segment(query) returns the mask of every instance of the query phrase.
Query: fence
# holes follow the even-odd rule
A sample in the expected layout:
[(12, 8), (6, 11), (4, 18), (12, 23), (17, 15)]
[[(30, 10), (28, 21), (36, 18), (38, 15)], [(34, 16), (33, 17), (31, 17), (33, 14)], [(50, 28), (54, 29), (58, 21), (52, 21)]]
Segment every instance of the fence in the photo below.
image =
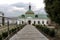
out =
[[(0, 40), (3, 40), (4, 40), (7, 35), (8, 32), (8, 37), (7, 38), (9, 39), (10, 30), (14, 28), (16, 28), (17, 24), (17, 19), (15, 18), (6, 17), (5, 18), (4, 13), (0, 12)], [(2, 34), (2, 35), (1, 36), (1, 34)], [(2, 36), (2, 39), (1, 38)]]

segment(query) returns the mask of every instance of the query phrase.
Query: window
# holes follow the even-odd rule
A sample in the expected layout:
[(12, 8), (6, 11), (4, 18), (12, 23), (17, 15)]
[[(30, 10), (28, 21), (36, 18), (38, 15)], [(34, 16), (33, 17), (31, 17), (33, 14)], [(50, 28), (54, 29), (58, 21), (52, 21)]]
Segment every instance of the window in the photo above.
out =
[(38, 24), (40, 24), (40, 21), (38, 21)]
[(36, 24), (36, 21), (34, 21), (34, 24)]
[(24, 22), (25, 21), (22, 21), (22, 25)]
[(31, 20), (28, 20), (28, 23), (31, 24)]
[(42, 21), (42, 24), (44, 24), (44, 21)]
[(36, 18), (38, 18), (38, 15), (35, 15)]
[(21, 15), (23, 19), (24, 17), (25, 19), (25, 15)]
[(48, 20), (47, 23), (48, 25)]

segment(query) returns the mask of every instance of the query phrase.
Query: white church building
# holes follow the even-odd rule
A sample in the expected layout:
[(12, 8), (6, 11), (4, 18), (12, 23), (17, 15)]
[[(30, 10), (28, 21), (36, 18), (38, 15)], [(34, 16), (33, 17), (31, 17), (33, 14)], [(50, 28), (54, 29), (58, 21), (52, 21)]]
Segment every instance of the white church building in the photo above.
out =
[(50, 24), (50, 20), (47, 16), (46, 14), (35, 14), (31, 9), (31, 5), (29, 5), (29, 9), (26, 13), (21, 15), (20, 17), (19, 15), (19, 23), (23, 24), (24, 23), (28, 24), (30, 21), (30, 24), (35, 24), (33, 23), (38, 24), (44, 25), (42, 24), (49, 25)]

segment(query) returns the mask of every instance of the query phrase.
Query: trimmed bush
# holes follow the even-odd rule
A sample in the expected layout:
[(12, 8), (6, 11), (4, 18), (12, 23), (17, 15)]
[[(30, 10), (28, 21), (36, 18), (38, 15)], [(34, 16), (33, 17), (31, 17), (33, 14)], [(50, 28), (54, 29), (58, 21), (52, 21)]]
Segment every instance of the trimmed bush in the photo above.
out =
[(12, 32), (16, 31), (16, 28), (15, 28), (11, 30)]
[(13, 33), (12, 32), (12, 30), (9, 30), (9, 34)]
[(2, 40), (2, 35), (0, 35), (0, 40)]
[(54, 29), (50, 29), (45, 26), (39, 25), (35, 25), (35, 26), (37, 29), (42, 31), (48, 35), (52, 37), (56, 36), (55, 35), (55, 30)]
[[(12, 32), (12, 34), (13, 34), (17, 32), (16, 30), (18, 30), (16, 29), (20, 30), (27, 24), (22, 24), (24, 25), (19, 25), (19, 27), (14, 28), (10, 30), (9, 31), (10, 36)], [(7, 36), (8, 38), (8, 31), (3, 32), (0, 36), (0, 40), (2, 40), (2, 37), (4, 40)]]
[(6, 38), (8, 36), (8, 32), (3, 32), (2, 34), (3, 38)]
[(56, 36), (55, 35), (55, 30), (53, 29), (49, 31), (49, 35), (52, 37)]
[(44, 33), (48, 34), (49, 32), (49, 28), (45, 27), (43, 27), (44, 31), (43, 29)]

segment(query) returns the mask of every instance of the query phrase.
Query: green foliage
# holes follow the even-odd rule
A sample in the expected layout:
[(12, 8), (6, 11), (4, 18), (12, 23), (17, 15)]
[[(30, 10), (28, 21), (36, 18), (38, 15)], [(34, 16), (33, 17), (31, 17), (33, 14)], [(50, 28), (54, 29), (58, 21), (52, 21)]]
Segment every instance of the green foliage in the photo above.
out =
[(49, 30), (49, 35), (52, 37), (56, 36), (55, 35), (55, 30), (53, 29), (54, 30)]
[(46, 0), (44, 1), (45, 3), (45, 9), (47, 13), (49, 18), (53, 21), (59, 24), (60, 24), (60, 0)]
[(9, 30), (9, 34), (13, 33), (12, 32), (12, 30)]
[(54, 29), (50, 29), (45, 26), (39, 25), (35, 25), (38, 30), (41, 31), (42, 31), (48, 35), (52, 37), (56, 36), (55, 35), (55, 30)]
[(0, 40), (2, 40), (2, 35), (0, 35)]
[[(13, 34), (17, 32), (16, 30), (18, 29), (18, 31), (22, 29), (26, 24), (22, 24), (24, 25), (20, 24), (19, 27), (16, 27), (10, 30), (9, 31), (9, 35), (12, 33)], [(0, 33), (0, 40), (2, 40), (2, 37), (4, 40), (7, 36), (8, 38), (8, 31), (4, 31), (1, 35)]]
[(6, 38), (8, 36), (8, 32), (3, 32), (2, 34), (3, 38)]
[(17, 29), (15, 28), (11, 30), (13, 31), (11, 32), (13, 32)]

